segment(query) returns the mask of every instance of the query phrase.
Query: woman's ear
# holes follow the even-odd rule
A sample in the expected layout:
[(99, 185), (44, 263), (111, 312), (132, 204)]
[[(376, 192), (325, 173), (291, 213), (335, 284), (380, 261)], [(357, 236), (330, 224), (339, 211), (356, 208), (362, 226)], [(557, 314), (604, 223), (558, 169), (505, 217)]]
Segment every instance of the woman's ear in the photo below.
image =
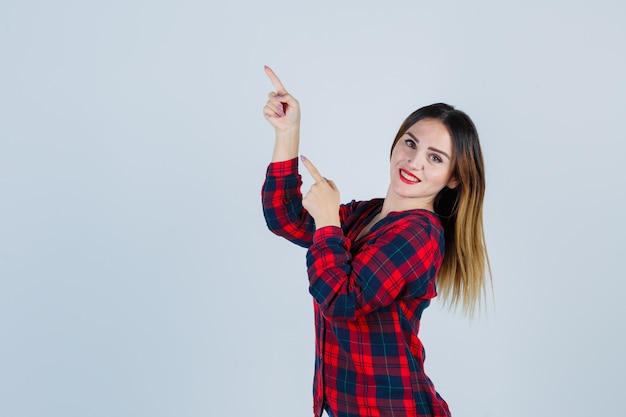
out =
[(458, 179), (454, 174), (450, 179), (446, 186), (450, 189), (453, 189), (457, 187), (459, 183), (459, 181)]

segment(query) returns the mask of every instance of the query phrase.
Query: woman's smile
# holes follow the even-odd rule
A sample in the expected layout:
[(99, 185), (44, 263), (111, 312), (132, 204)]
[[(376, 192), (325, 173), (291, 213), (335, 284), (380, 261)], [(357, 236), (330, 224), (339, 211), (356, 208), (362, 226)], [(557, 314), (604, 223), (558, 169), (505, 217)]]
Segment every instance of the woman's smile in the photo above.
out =
[(404, 183), (409, 184), (415, 184), (421, 182), (421, 180), (416, 176), (412, 174), (408, 171), (403, 169), (399, 169), (400, 178)]

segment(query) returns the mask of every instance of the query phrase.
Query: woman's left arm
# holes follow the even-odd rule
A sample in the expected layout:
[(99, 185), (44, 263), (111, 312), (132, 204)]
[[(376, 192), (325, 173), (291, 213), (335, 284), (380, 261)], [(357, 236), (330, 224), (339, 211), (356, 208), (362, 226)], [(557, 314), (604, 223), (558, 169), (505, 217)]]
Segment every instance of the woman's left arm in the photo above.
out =
[(315, 232), (312, 245), (307, 252), (307, 262), (310, 287), (310, 292), (319, 305), (325, 317), (329, 320), (354, 320), (377, 309), (388, 306), (398, 299), (407, 297), (416, 298), (432, 298), (436, 295), (434, 279), (443, 257), (443, 236), (441, 228), (426, 217), (410, 215), (398, 219), (395, 225), (379, 236), (371, 244), (352, 256), (350, 249), (351, 241), (345, 237), (341, 229), (332, 226), (320, 228)]

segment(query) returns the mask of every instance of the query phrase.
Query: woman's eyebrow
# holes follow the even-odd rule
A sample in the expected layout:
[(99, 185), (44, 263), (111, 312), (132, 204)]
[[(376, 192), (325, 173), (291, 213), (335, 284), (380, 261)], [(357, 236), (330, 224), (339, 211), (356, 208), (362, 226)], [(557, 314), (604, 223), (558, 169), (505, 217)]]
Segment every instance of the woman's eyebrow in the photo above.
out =
[[(448, 158), (450, 160), (451, 160), (450, 156), (445, 152), (436, 148), (430, 147), (427, 148), (429, 149), (436, 152), (441, 154)], [(406, 132), (406, 134), (410, 136), (412, 139), (418, 143), (420, 143), (419, 139), (414, 135), (410, 132)]]

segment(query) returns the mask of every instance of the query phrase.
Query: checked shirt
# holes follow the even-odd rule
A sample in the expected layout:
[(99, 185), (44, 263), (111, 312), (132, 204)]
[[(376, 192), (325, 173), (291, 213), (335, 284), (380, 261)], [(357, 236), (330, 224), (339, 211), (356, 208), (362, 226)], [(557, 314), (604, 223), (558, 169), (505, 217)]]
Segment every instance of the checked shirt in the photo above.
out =
[(330, 225), (316, 230), (314, 221), (302, 206), (301, 182), (297, 159), (269, 164), (262, 192), (263, 211), (268, 227), (272, 232), (308, 249), (306, 257), (310, 292), (314, 300), (316, 336), (314, 386), (314, 414), (319, 417), (327, 406), (334, 417), (392, 416), (397, 417), (450, 417), (447, 404), (438, 394), (423, 368), (425, 353), (418, 334), (422, 312), (436, 295), (435, 277), (443, 258), (444, 242), (443, 229), (436, 215), (426, 210), (413, 210), (391, 213), (374, 225), (368, 233), (357, 239), (360, 232), (382, 208), (383, 199), (345, 204), (340, 207), (341, 228)]

